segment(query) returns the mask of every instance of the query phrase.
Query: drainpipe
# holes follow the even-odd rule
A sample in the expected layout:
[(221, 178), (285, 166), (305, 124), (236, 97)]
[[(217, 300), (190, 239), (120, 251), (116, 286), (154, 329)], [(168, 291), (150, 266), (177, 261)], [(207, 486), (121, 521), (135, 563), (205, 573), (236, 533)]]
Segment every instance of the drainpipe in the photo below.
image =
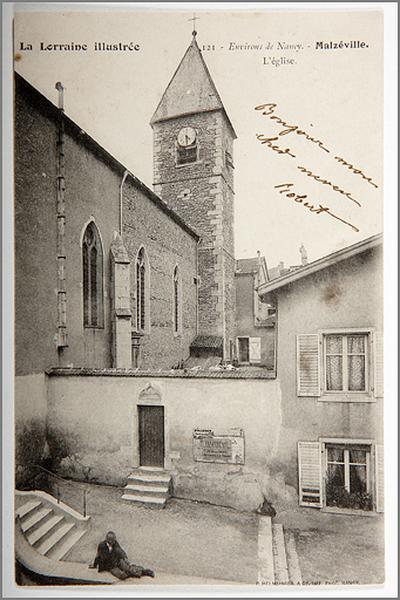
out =
[(67, 337), (66, 295), (66, 282), (65, 278), (66, 262), (65, 235), (65, 165), (64, 160), (65, 156), (64, 121), (64, 88), (61, 82), (57, 82), (55, 86), (58, 91), (58, 110), (59, 108), (58, 123), (57, 156), (57, 196), (56, 205), (57, 227), (57, 322), (56, 345), (58, 350), (68, 346)]
[(195, 321), (196, 327), (196, 336), (198, 335), (199, 331), (199, 312), (198, 308), (199, 298), (199, 284), (200, 286), (199, 273), (198, 265), (199, 259), (199, 246), (201, 241), (200, 237), (197, 241), (196, 250), (196, 307), (195, 305), (196, 315)]
[(123, 227), (123, 187), (127, 177), (129, 173), (127, 170), (125, 170), (123, 176), (120, 186), (119, 207), (119, 232), (122, 239)]

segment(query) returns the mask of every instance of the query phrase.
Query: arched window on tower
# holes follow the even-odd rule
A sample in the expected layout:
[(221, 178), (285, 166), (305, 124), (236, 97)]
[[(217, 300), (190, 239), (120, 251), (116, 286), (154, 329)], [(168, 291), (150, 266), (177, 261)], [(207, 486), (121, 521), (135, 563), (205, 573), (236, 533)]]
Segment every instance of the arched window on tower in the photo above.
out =
[(82, 247), (83, 283), (83, 321), (85, 327), (93, 327), (102, 328), (104, 324), (103, 321), (103, 254), (99, 232), (94, 222), (90, 222), (87, 226), (83, 236)]
[(149, 284), (149, 266), (146, 254), (143, 246), (138, 253), (136, 261), (136, 331), (149, 332), (150, 319), (149, 310), (149, 299), (150, 295)]
[(182, 330), (182, 290), (180, 274), (177, 264), (174, 269), (173, 276), (173, 330), (175, 335), (179, 335)]

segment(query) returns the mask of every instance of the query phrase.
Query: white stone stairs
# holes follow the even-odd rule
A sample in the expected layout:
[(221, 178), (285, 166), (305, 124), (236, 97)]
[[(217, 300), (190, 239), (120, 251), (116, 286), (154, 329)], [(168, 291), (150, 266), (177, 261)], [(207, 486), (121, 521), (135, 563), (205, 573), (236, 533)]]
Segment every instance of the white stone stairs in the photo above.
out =
[(22, 532), (28, 542), (39, 554), (60, 561), (87, 531), (90, 517), (84, 517), (62, 502), (58, 502), (53, 496), (42, 491), (37, 490), (25, 492), (16, 491), (16, 515), (19, 519)]
[(258, 548), (258, 557), (259, 561), (258, 570), (258, 580), (260, 584), (298, 585), (302, 585), (302, 578), (295, 540), (293, 533), (284, 531), (282, 524), (272, 524), (271, 517), (261, 515), (259, 525)]
[(150, 467), (140, 467), (135, 469), (128, 475), (127, 484), (124, 488), (123, 492), (122, 499), (129, 502), (145, 504), (150, 507), (154, 507), (163, 508), (171, 494), (172, 479), (170, 474), (162, 469)]

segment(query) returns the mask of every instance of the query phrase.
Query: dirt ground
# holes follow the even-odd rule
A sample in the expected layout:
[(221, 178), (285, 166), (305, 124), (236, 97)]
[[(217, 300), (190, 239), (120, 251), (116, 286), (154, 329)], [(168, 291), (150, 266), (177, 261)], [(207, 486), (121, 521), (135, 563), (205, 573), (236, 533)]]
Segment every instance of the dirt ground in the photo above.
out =
[[(113, 530), (132, 562), (164, 572), (227, 580), (256, 585), (257, 577), (257, 559), (258, 519), (257, 515), (190, 501), (170, 499), (165, 509), (153, 509), (137, 504), (129, 504), (121, 499), (122, 491), (114, 487), (91, 485), (87, 501), (88, 513), (91, 517), (90, 530), (66, 556), (66, 560), (89, 563), (94, 559), (98, 542), (102, 540), (108, 530)], [(62, 500), (81, 511), (84, 484), (72, 483), (62, 489)]]
[(300, 508), (278, 513), (275, 520), (284, 524), (286, 532), (292, 531), (295, 535), (296, 545), (303, 580), (303, 584), (362, 584), (360, 585), (384, 583), (384, 525), (383, 516), (375, 514), (365, 515), (351, 515), (322, 512), (313, 508)]
[[(137, 504), (130, 504), (121, 500), (122, 490), (113, 487), (70, 482), (61, 486), (62, 500), (82, 513), (83, 490), (88, 489), (87, 510), (91, 518), (90, 530), (66, 556), (67, 560), (89, 563), (94, 559), (97, 545), (109, 529), (115, 531), (120, 542), (133, 562), (167, 573), (225, 580), (254, 585), (257, 580), (258, 562), (258, 515), (202, 503), (171, 498), (164, 509), (153, 509)], [(292, 507), (277, 513), (274, 522), (283, 524), (286, 535), (294, 534), (304, 584), (378, 584), (384, 582), (384, 524), (382, 515), (351, 515), (326, 513), (312, 508)]]

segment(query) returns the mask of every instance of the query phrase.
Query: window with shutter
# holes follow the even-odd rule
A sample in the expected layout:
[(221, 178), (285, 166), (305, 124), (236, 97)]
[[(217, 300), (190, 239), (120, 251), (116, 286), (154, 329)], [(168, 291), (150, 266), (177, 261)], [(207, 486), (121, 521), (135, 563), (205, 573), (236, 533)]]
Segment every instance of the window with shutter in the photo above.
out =
[(300, 441), (298, 444), (298, 462), (299, 484), (299, 501), (300, 505), (305, 506), (322, 507), (321, 480), (321, 451), (319, 442), (306, 442)]
[(320, 339), (318, 334), (302, 334), (297, 336), (297, 396), (320, 396)]
[(384, 450), (383, 445), (375, 445), (375, 480), (376, 508), (376, 512), (384, 512)]
[(350, 440), (347, 442), (343, 441), (339, 443), (334, 441), (325, 443), (326, 470), (324, 479), (326, 506), (347, 509), (368, 511), (373, 509), (372, 479), (373, 475), (371, 467), (371, 445), (355, 443)]
[(324, 335), (324, 354), (325, 388), (326, 392), (364, 392), (368, 391), (368, 356), (367, 352), (368, 346), (368, 335), (363, 333), (342, 334), (335, 333)]
[[(324, 330), (319, 330), (320, 342), (319, 349), (320, 355), (319, 365), (320, 371), (320, 396), (322, 401), (355, 402), (375, 402), (374, 397), (383, 396), (383, 352), (382, 335), (378, 333), (373, 333), (373, 329), (369, 327), (343, 328)], [(302, 339), (304, 362), (311, 361), (309, 348), (311, 341), (299, 335)], [(307, 374), (304, 365), (300, 372), (299, 381), (304, 387), (307, 382)], [(308, 375), (308, 380), (312, 371), (310, 367)], [(298, 395), (312, 395), (305, 393), (299, 393)]]

